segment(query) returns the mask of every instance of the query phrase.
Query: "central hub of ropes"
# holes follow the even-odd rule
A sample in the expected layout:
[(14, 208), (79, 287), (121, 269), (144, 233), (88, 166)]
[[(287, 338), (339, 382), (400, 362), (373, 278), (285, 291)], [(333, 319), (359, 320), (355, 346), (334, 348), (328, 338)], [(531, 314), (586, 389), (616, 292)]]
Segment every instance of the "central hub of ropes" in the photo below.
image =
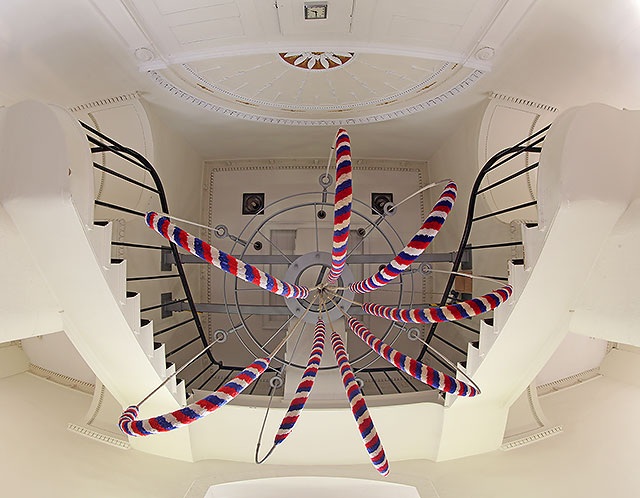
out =
[(336, 137), (336, 175), (333, 236), (331, 255), (319, 253), (324, 261), (314, 262), (315, 254), (303, 255), (311, 260), (299, 262), (296, 272), (318, 262), (330, 268), (326, 280), (310, 288), (285, 280), (281, 280), (216, 248), (173, 224), (169, 218), (155, 212), (146, 213), (146, 225), (163, 237), (225, 272), (286, 299), (298, 320), (280, 344), (266, 357), (257, 359), (218, 390), (198, 401), (178, 410), (146, 419), (138, 419), (139, 407), (170, 379), (165, 381), (140, 402), (127, 408), (119, 419), (120, 430), (130, 436), (147, 436), (173, 430), (196, 421), (230, 402), (265, 372), (273, 358), (304, 321), (310, 320), (315, 323), (315, 334), (307, 365), (290, 406), (280, 425), (268, 454), (259, 462), (256, 451), (256, 462), (261, 463), (283, 442), (292, 431), (312, 391), (317, 372), (322, 360), (326, 338), (324, 318), (329, 321), (331, 345), (341, 374), (347, 399), (370, 460), (377, 471), (385, 477), (389, 472), (389, 465), (379, 436), (349, 362), (348, 352), (333, 326), (333, 320), (344, 319), (349, 329), (370, 348), (392, 365), (425, 384), (452, 395), (473, 397), (481, 393), (478, 386), (462, 372), (468, 382), (457, 379), (420, 362), (385, 343), (349, 314), (346, 301), (363, 309), (365, 313), (397, 322), (412, 323), (430, 323), (460, 320), (495, 309), (511, 296), (512, 288), (508, 285), (479, 297), (445, 306), (407, 309), (351, 301), (354, 294), (370, 293), (387, 285), (410, 266), (426, 249), (442, 227), (455, 202), (458, 189), (453, 181), (440, 182), (427, 186), (416, 193), (445, 182), (443, 191), (423, 224), (411, 240), (388, 264), (366, 279), (356, 282), (346, 266), (352, 199), (352, 169), (350, 140), (346, 131), (340, 128)]

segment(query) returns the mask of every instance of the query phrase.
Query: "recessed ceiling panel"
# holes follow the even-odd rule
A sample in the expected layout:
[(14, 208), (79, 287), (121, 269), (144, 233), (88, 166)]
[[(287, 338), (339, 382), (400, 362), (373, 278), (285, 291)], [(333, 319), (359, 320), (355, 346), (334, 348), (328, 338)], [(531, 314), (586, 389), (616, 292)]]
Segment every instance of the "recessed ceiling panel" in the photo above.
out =
[(411, 57), (363, 53), (310, 51), (226, 57), (173, 65), (164, 70), (150, 72), (157, 82), (179, 97), (198, 106), (241, 118), (295, 125), (329, 125), (387, 120), (413, 113), (436, 105), (454, 96), (482, 76), (482, 72), (450, 62)]

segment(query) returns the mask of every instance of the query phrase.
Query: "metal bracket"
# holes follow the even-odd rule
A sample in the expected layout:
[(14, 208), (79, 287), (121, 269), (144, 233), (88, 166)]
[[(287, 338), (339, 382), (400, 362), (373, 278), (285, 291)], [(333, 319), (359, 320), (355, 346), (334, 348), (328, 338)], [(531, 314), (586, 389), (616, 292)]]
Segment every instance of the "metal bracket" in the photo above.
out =
[[(161, 318), (163, 319), (171, 317), (173, 315), (173, 311), (171, 310), (169, 306), (161, 306)], [(167, 292), (169, 293), (161, 293), (161, 304), (163, 305), (166, 303), (173, 301), (173, 297), (171, 292)]]

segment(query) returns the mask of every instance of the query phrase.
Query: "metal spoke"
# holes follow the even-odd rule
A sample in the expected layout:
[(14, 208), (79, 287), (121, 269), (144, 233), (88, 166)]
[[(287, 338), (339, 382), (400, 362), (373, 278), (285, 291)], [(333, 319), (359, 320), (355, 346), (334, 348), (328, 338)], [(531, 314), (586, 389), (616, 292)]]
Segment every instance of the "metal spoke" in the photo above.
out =
[(314, 214), (315, 232), (316, 248), (316, 252), (319, 252), (319, 233), (317, 213), (317, 205), (318, 204), (314, 203)]
[(327, 268), (326, 266), (322, 266), (319, 272), (315, 285), (318, 286), (322, 283), (324, 276), (326, 272)]
[(259, 234), (273, 247), (291, 264), (292, 264), (292, 260), (288, 258), (288, 256), (276, 245), (259, 230), (257, 230), (258, 235)]
[(362, 238), (354, 248), (347, 252), (346, 259), (345, 261), (348, 261), (349, 256), (354, 252), (362, 245), (364, 241), (374, 230), (384, 219), (384, 216), (379, 216), (377, 220), (373, 223), (371, 223), (372, 227), (371, 228)]
[(269, 339), (269, 340), (265, 342), (262, 346), (263, 349), (266, 348), (270, 341), (277, 336), (277, 334), (281, 332), (288, 323), (293, 319), (295, 315), (291, 315), (287, 320)]

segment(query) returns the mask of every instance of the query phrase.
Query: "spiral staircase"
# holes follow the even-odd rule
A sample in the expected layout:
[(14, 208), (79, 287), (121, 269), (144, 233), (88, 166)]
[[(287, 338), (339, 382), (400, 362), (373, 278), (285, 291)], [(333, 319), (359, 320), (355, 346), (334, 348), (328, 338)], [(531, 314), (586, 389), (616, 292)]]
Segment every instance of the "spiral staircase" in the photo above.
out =
[[(509, 408), (536, 376), (567, 333), (576, 314), (581, 314), (584, 291), (594, 284), (590, 273), (603, 257), (602, 249), (612, 233), (621, 238), (619, 221), (637, 196), (640, 152), (632, 133), (640, 118), (636, 113), (595, 105), (571, 109), (557, 119), (544, 138), (538, 176), (538, 222), (521, 224), (523, 258), (508, 262), (508, 280), (515, 290), (511, 299), (480, 323), (478, 338), (467, 345), (466, 369), (482, 389), (481, 397), (470, 399), (418, 399), (414, 395), (370, 396), (371, 411), (390, 460), (417, 459), (445, 460), (494, 450), (501, 446)], [(61, 326), (92, 370), (122, 407), (138, 402), (175, 371), (176, 366), (167, 361), (165, 345), (154, 339), (154, 322), (141, 318), (140, 293), (127, 291), (127, 261), (111, 258), (112, 223), (94, 220), (93, 162), (85, 131), (66, 110), (35, 102), (25, 102), (3, 110), (0, 115), (2, 175), (0, 201), (17, 232), (16, 236), (40, 278), (40, 284), (48, 289), (48, 300), (41, 312), (40, 331), (49, 323), (51, 332)], [(253, 429), (260, 426), (267, 397), (245, 396), (196, 424), (155, 438), (140, 438), (130, 441), (134, 447), (151, 453), (189, 461), (211, 458), (251, 462), (256, 438)], [(273, 455), (273, 463), (297, 464), (304, 453), (306, 464), (353, 463), (365, 461), (348, 409), (329, 404), (308, 407), (286, 449)], [(140, 415), (149, 416), (173, 410), (186, 403), (185, 381), (172, 378), (148, 401)], [(286, 403), (275, 403), (267, 428), (273, 432), (286, 409)], [(0, 336), (2, 342), (24, 338), (28, 334), (10, 329)], [(518, 146), (530, 151), (541, 145), (532, 137)], [(611, 151), (626, 151), (611, 164)], [(317, 439), (321, 433), (325, 443), (318, 448)], [(205, 341), (199, 333), (192, 341)], [(318, 449), (312, 455), (307, 451), (310, 446)], [(339, 443), (341, 451), (335, 452), (332, 446)]]

